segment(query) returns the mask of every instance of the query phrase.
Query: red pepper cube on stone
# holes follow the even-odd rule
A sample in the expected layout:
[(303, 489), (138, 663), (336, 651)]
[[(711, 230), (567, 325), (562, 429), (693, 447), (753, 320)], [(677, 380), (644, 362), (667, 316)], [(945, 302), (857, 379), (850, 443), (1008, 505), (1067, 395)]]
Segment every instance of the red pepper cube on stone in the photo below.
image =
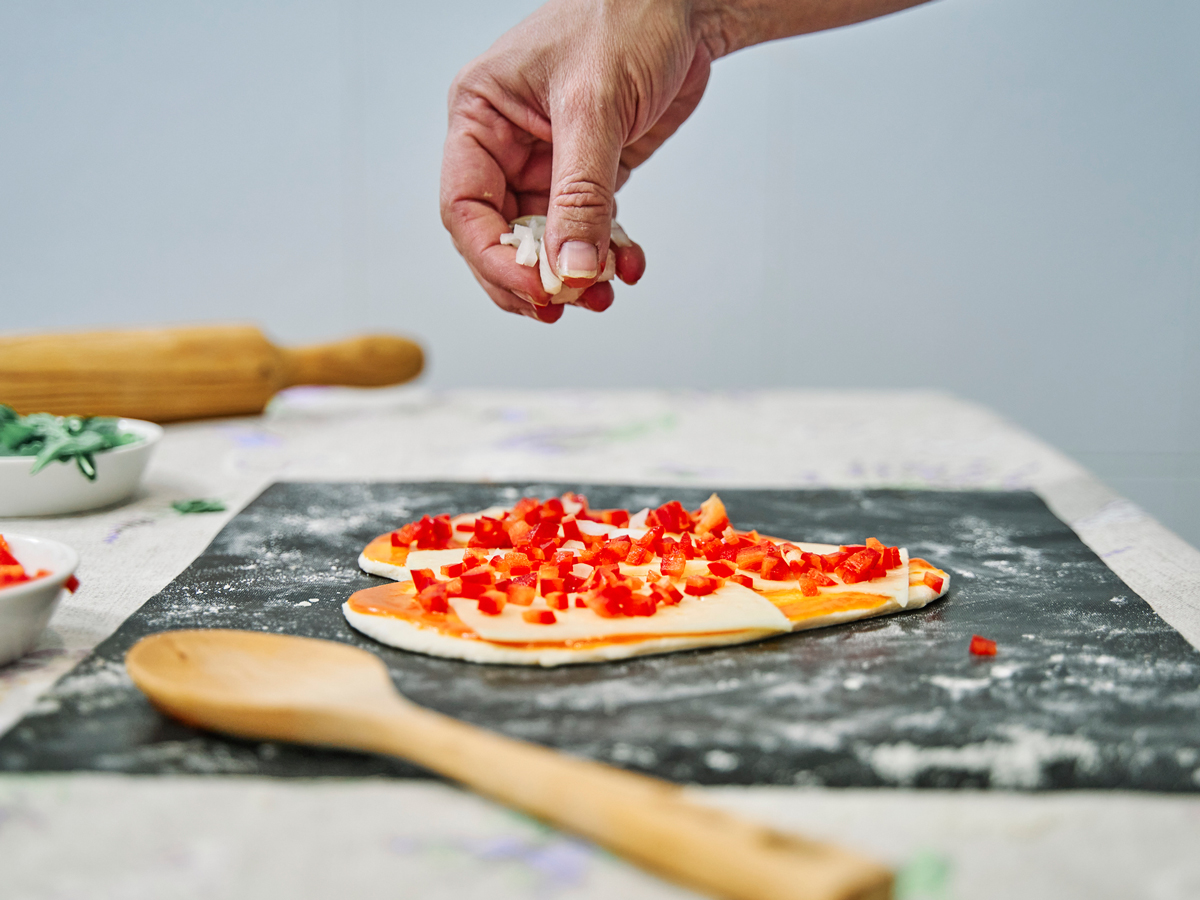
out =
[(974, 655), (983, 656), (995, 656), (997, 653), (997, 646), (996, 642), (982, 637), (978, 635), (973, 635), (970, 642), (969, 648), (969, 652)]

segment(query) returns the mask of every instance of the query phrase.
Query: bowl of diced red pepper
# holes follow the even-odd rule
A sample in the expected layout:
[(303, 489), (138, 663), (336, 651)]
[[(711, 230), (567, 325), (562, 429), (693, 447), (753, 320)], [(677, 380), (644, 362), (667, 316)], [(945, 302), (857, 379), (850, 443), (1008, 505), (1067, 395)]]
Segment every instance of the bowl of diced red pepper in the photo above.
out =
[(33, 648), (64, 592), (72, 592), (79, 586), (75, 574), (79, 558), (72, 548), (55, 541), (10, 533), (0, 536), (0, 666), (13, 661)]

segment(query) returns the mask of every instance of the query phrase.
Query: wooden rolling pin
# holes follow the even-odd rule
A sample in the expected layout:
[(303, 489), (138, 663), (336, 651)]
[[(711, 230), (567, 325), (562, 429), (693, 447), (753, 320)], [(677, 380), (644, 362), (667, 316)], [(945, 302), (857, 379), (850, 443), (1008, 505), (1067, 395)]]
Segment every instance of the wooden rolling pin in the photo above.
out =
[(205, 326), (21, 336), (0, 336), (0, 400), (22, 413), (50, 412), (62, 415), (115, 415), (161, 422), (260, 413), (276, 391), (296, 385), (340, 385), (370, 387), (398, 384), (416, 377), (424, 367), (421, 346), (405, 338), (386, 335), (363, 336), (332, 344), (285, 349), (273, 345), (258, 328), (247, 325), (211, 325)]

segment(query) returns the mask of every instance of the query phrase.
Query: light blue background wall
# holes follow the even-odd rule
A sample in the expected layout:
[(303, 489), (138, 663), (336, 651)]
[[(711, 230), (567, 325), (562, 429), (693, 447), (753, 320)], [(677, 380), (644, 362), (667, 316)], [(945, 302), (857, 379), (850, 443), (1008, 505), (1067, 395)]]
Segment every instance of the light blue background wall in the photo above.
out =
[(700, 111), (621, 193), (621, 221), (648, 250), (649, 274), (602, 317), (573, 310), (551, 329), (498, 313), (478, 290), (439, 226), (436, 191), (447, 86), (456, 70), (537, 4), (471, 0), (438, 4), (337, 0), (217, 3), (6, 1), (0, 14), (0, 329), (40, 329), (212, 319), (257, 319), (282, 341), (309, 341), (375, 328), (419, 334), (431, 350), (434, 385), (933, 386), (984, 402), (1079, 458), (1190, 538), (1200, 543), (1200, 9), (1195, 0), (949, 0), (862, 26), (752, 49), (718, 63)]

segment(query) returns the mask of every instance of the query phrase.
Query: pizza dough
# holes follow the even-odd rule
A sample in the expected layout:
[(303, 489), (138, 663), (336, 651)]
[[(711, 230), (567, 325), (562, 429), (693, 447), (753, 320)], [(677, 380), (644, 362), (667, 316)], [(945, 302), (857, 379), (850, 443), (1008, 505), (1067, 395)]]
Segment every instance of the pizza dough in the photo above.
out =
[(716, 494), (693, 513), (676, 503), (631, 515), (626, 510), (590, 510), (584, 498), (570, 494), (543, 503), (528, 497), (511, 509), (497, 507), (466, 516), (427, 518), (376, 538), (363, 550), (358, 563), (366, 571), (394, 581), (355, 593), (342, 607), (351, 626), (383, 643), (406, 650), (475, 662), (550, 666), (594, 662), (739, 643), (921, 607), (945, 594), (950, 583), (946, 573), (898, 548), (874, 542), (846, 547), (783, 541), (733, 529)]

